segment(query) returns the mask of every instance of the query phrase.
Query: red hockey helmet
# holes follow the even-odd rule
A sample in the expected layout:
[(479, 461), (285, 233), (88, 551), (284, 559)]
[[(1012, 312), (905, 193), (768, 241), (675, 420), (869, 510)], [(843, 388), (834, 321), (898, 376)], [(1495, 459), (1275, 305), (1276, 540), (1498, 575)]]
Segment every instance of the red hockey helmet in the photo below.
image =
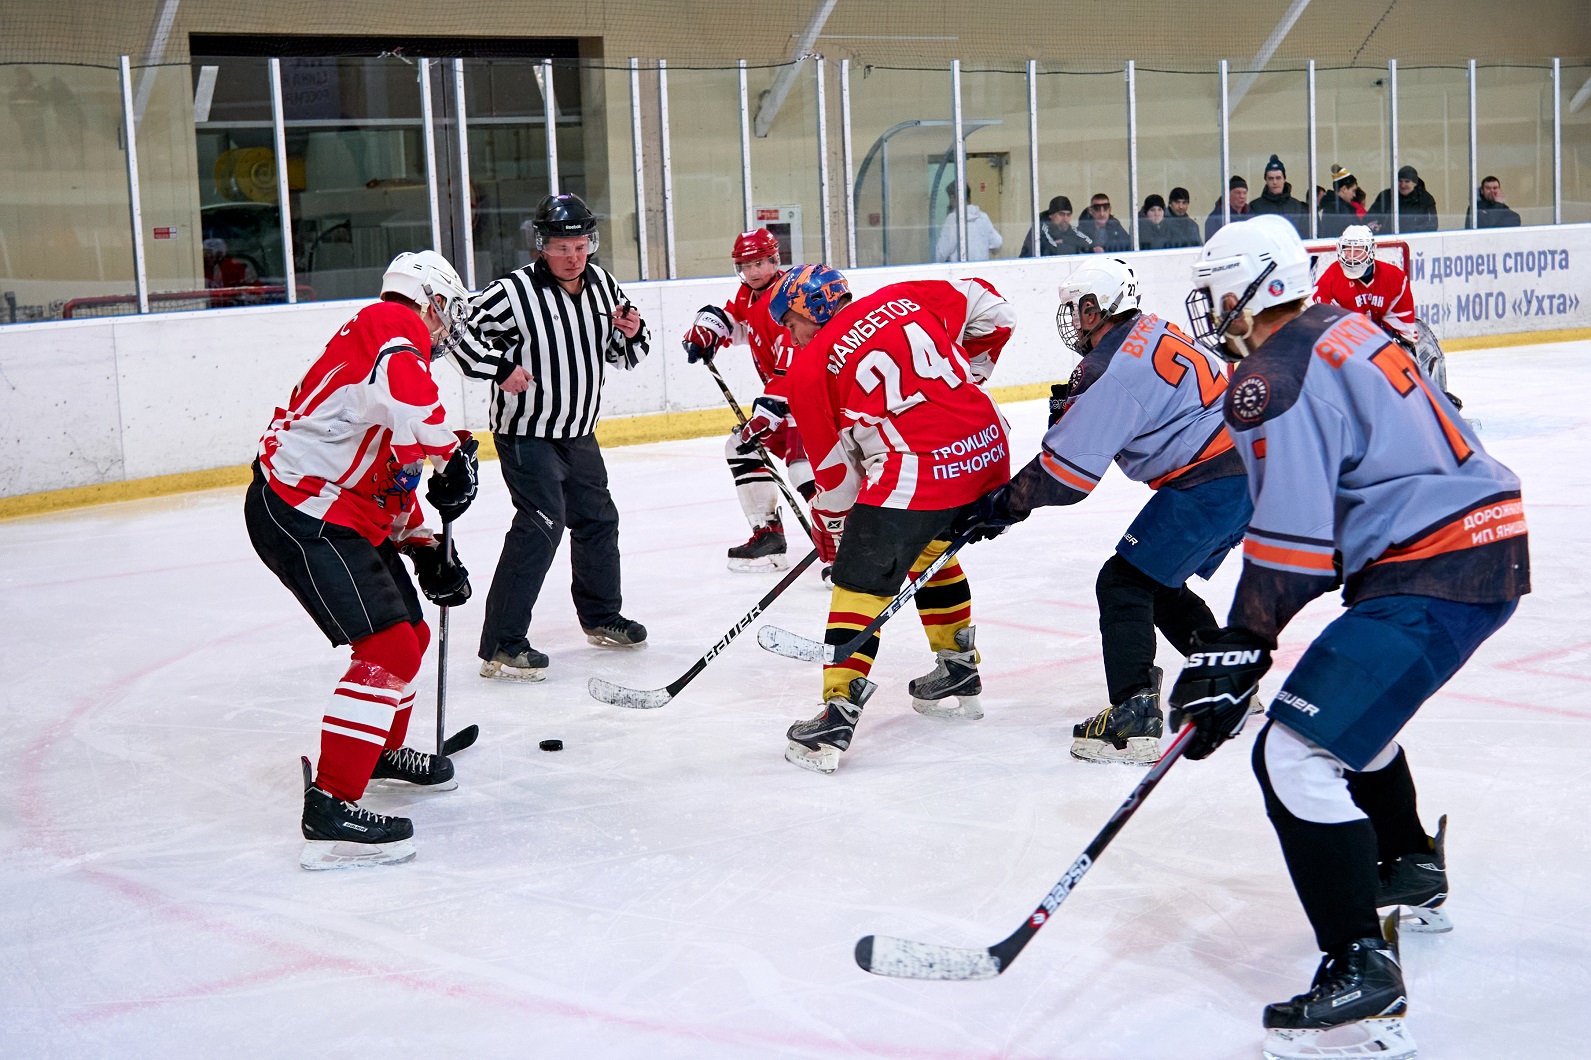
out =
[(732, 260), (736, 265), (744, 264), (771, 256), (776, 258), (780, 257), (780, 248), (776, 237), (766, 227), (741, 233), (736, 237), (732, 252)]

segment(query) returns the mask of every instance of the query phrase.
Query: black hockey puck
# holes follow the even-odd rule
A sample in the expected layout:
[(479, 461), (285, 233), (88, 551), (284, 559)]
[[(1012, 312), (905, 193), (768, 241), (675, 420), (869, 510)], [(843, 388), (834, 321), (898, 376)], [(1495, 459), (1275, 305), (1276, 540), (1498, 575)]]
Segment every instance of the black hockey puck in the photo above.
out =
[(558, 739), (549, 739), (540, 741), (539, 748), (544, 751), (551, 752), (563, 750), (563, 742)]

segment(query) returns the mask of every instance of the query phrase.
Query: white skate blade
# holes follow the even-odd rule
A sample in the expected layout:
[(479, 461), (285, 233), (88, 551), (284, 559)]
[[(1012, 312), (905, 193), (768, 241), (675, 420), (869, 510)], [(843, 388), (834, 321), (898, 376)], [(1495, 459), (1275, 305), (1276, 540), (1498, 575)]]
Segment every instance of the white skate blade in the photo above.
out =
[[(605, 634), (586, 632), (586, 641), (592, 646), (636, 649), (645, 648), (647, 641), (632, 643), (613, 638)], [(535, 678), (539, 680), (543, 678)]]
[(937, 980), (973, 980), (994, 978), (1001, 973), (1000, 961), (986, 949), (961, 948), (922, 943), (885, 936), (868, 936), (858, 941), (855, 954), (858, 965), (865, 970), (877, 975), (901, 978)]
[(940, 700), (926, 700), (912, 697), (913, 710), (925, 716), (971, 720), (981, 720), (984, 716), (978, 694), (969, 696), (950, 696)]
[(784, 657), (807, 662), (831, 662), (833, 657), (833, 647), (772, 625), (765, 625), (759, 629), (757, 639), (759, 646), (770, 652)]
[(502, 680), (514, 680), (528, 682), (538, 682), (546, 680), (546, 668), (521, 668), (506, 665), (496, 661), (482, 661), (479, 673), (484, 678)]
[(728, 570), (739, 573), (756, 573), (787, 570), (789, 566), (788, 553), (779, 553), (755, 558), (728, 558), (727, 563)]
[(323, 870), (370, 867), (382, 865), (405, 863), (414, 859), (417, 853), (412, 838), (385, 844), (366, 844), (341, 841), (307, 841), (299, 859), (301, 867), (307, 870)]
[(666, 688), (650, 690), (631, 689), (599, 678), (590, 678), (588, 682), (588, 692), (594, 698), (602, 702), (637, 709), (653, 709), (661, 707), (671, 701), (672, 696)]
[(1072, 757), (1084, 762), (1110, 764), (1152, 765), (1160, 759), (1159, 739), (1152, 737), (1131, 737), (1127, 739), (1127, 747), (1119, 750), (1109, 741), (1075, 738), (1070, 751)]
[(1444, 909), (1415, 906), (1399, 906), (1399, 931), (1410, 933), (1445, 933), (1453, 930), (1453, 924)]
[(431, 785), (416, 784), (396, 778), (372, 778), (367, 785), (366, 794), (395, 795), (454, 791), (459, 787), (456, 775), (443, 782)]
[(1270, 1029), (1263, 1046), (1263, 1056), (1268, 1060), (1341, 1060), (1345, 1058), (1373, 1058), (1377, 1060), (1412, 1060), (1416, 1055), (1416, 1045), (1402, 1018), (1373, 1018), (1322, 1030)]
[(837, 769), (841, 752), (831, 745), (821, 744), (815, 750), (793, 740), (788, 743), (785, 753), (786, 760), (802, 768), (823, 774), (832, 774)]

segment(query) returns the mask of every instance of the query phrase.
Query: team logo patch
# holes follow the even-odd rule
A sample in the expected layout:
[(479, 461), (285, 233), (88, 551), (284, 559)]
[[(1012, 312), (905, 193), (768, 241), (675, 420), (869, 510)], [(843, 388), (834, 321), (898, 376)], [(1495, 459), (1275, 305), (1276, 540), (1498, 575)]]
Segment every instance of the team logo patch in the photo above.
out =
[(1248, 376), (1239, 383), (1231, 393), (1230, 400), (1233, 415), (1240, 421), (1253, 424), (1261, 419), (1268, 404), (1270, 393), (1268, 382), (1263, 376), (1255, 374)]
[(1279, 296), (1285, 291), (1285, 284), (1279, 279), (1273, 279), (1268, 286), (1268, 292), (1273, 296)]

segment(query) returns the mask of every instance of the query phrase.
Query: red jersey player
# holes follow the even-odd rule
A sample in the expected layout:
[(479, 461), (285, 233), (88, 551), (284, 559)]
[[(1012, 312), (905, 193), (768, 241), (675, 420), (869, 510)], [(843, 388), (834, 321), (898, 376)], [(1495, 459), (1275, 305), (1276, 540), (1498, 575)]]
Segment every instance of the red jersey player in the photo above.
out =
[[(728, 549), (728, 566), (731, 571), (783, 570), (788, 566), (787, 547), (778, 505), (779, 495), (772, 472), (754, 451), (756, 442), (785, 462), (794, 487), (809, 500), (814, 491), (811, 467), (783, 398), (768, 392), (754, 400), (751, 420), (755, 435), (749, 437), (738, 429), (725, 441), (725, 457), (752, 534), (745, 543)], [(765, 227), (737, 235), (731, 255), (742, 283), (733, 298), (722, 306), (704, 306), (682, 341), (691, 363), (711, 360), (716, 351), (738, 341), (747, 344), (765, 389), (784, 375), (794, 350), (787, 329), (767, 313), (767, 302), (783, 277), (778, 241)]]
[(383, 276), (381, 301), (365, 306), (335, 334), (263, 434), (245, 504), (245, 524), (259, 557), (295, 596), (333, 645), (352, 644), (352, 658), (324, 713), (317, 775), (305, 792), (302, 866), (313, 869), (409, 861), (414, 855), (410, 820), (376, 814), (357, 805), (372, 777), (440, 789), (454, 786), (451, 761), (402, 746), (414, 696), (412, 685), (430, 636), (415, 590), (398, 556), (409, 554), (422, 590), (438, 605), (460, 604), (470, 596), (466, 571), (424, 526), (414, 491), (428, 459), (438, 468), (426, 495), (446, 523), (466, 509), (476, 490), (475, 442), (467, 433), (450, 431), (429, 366), (435, 350), (454, 341), (468, 311), (469, 293), (441, 254), (399, 254)]
[[(979, 384), (969, 359), (991, 366), (1010, 335), (1015, 313), (996, 290), (979, 280), (899, 282), (853, 302), (844, 276), (826, 265), (804, 265), (787, 273), (769, 302), (769, 313), (790, 329), (797, 351), (782, 387), (813, 460), (818, 491), (812, 513), (831, 535), (846, 530), (834, 561), (827, 643), (844, 644), (885, 608), (906, 577), (922, 570), (949, 547), (948, 529), (959, 508), (1010, 479), (1006, 425), (992, 398)], [(958, 561), (952, 559), (914, 597), (937, 664), (933, 672), (910, 682), (914, 708), (923, 714), (974, 719), (982, 717), (968, 583)], [(823, 774), (834, 772), (874, 685), (867, 678), (879, 643), (877, 636), (840, 664), (824, 667), (822, 712), (789, 728), (786, 759)]]

